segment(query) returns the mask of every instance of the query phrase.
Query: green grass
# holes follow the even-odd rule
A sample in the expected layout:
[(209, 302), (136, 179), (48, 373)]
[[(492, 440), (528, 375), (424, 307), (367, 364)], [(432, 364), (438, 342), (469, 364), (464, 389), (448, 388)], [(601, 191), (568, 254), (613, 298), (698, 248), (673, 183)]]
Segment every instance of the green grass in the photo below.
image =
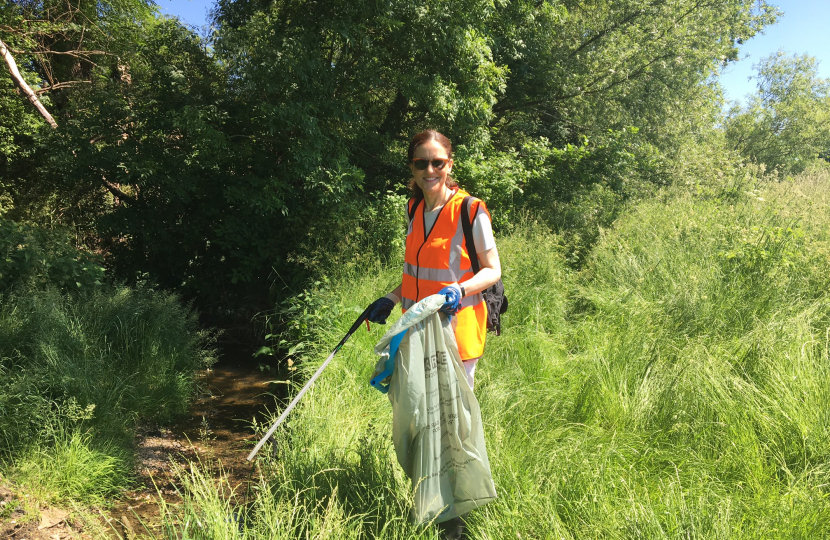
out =
[(131, 465), (128, 452), (121, 448), (104, 445), (100, 451), (95, 448), (103, 446), (93, 442), (90, 435), (74, 431), (59, 433), (55, 440), (47, 441), (29, 449), (13, 466), (12, 475), (18, 485), (28, 494), (40, 501), (53, 502), (79, 501), (88, 504), (104, 505), (113, 496), (129, 486)]
[(92, 292), (70, 295), (51, 290), (23, 290), (1, 299), (0, 308), (0, 463), (9, 476), (36, 496), (51, 501), (100, 503), (129, 484), (133, 432), (138, 421), (164, 422), (186, 412), (194, 389), (195, 370), (210, 363), (210, 335), (200, 329), (194, 313), (174, 296), (144, 288), (104, 287)]
[[(762, 184), (723, 197), (672, 192), (636, 206), (602, 235), (581, 273), (570, 271), (553, 239), (528, 222), (499, 242), (510, 305), (503, 336), (490, 339), (475, 379), (499, 499), (470, 515), (471, 538), (813, 539), (830, 537), (830, 297), (827, 293), (830, 257), (830, 174), (815, 171), (790, 183)], [(265, 451), (259, 461), (260, 482), (252, 505), (238, 508), (239, 524), (217, 518), (234, 511), (230, 500), (191, 477), (182, 478), (187, 502), (167, 514), (170, 524), (213, 513), (214, 529), (187, 533), (192, 538), (435, 538), (435, 528), (414, 526), (409, 520), (409, 483), (398, 468), (391, 443), (391, 413), (388, 401), (366, 383), (376, 360), (371, 352), (385, 327), (357, 332), (276, 436), (276, 454)], [(313, 317), (297, 309), (307, 343), (301, 366), (306, 375), (316, 368), (366, 304), (393, 284), (400, 270), (395, 266), (345, 276), (305, 297), (308, 305), (325, 306), (324, 314)]]

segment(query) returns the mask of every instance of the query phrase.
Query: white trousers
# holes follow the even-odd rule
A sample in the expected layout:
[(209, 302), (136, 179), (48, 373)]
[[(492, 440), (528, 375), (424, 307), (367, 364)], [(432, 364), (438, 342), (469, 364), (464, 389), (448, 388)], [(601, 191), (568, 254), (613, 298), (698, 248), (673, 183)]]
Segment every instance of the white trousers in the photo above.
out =
[(468, 382), (471, 389), (473, 389), (474, 385), (474, 375), (477, 362), (481, 359), (479, 358), (464, 360), (462, 363), (465, 369)]

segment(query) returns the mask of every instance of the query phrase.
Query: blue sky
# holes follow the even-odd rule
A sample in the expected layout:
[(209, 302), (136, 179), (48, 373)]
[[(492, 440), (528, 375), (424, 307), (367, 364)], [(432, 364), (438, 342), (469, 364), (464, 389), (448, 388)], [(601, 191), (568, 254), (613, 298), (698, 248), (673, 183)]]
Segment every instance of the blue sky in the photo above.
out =
[(788, 54), (809, 54), (818, 60), (819, 76), (830, 79), (830, 0), (772, 0), (784, 14), (776, 24), (765, 29), (763, 33), (755, 36), (740, 47), (740, 60), (726, 69), (720, 79), (729, 100), (742, 100), (748, 94), (754, 93), (756, 88), (755, 81), (747, 79), (755, 73), (753, 66), (762, 59), (780, 50)]
[[(762, 59), (780, 50), (788, 54), (808, 54), (818, 59), (820, 76), (830, 79), (830, 0), (772, 0), (784, 14), (777, 23), (751, 39), (740, 47), (740, 60), (730, 65), (721, 76), (721, 82), (724, 87), (728, 100), (743, 100), (747, 94), (755, 93), (755, 82), (749, 78), (754, 75), (753, 65)], [(187, 24), (198, 27), (204, 25), (208, 12), (214, 4), (214, 0), (156, 0), (162, 13), (177, 16)]]
[(209, 11), (215, 3), (214, 0), (155, 0), (160, 9), (161, 13), (167, 15), (174, 15), (179, 17), (181, 21), (189, 25), (199, 27), (205, 24)]

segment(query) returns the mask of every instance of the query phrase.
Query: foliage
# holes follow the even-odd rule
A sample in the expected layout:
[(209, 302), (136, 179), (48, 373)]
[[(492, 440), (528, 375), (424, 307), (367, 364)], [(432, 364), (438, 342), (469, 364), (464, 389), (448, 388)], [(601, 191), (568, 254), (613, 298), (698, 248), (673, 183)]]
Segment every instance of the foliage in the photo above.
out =
[(673, 130), (668, 120), (682, 121), (690, 117), (686, 105), (703, 89), (700, 85), (717, 65), (737, 58), (737, 45), (776, 20), (777, 10), (765, 2), (724, 1), (703, 4), (691, 1), (672, 2), (631, 0), (621, 2), (600, 0), (587, 3), (571, 2), (556, 3), (523, 1), (499, 3), (494, 19), (495, 59), (513, 75), (508, 83), (504, 96), (494, 107), (498, 130), (513, 137), (545, 136), (559, 148), (564, 143), (578, 144), (580, 136), (596, 137), (609, 129), (619, 130), (626, 126), (635, 126), (647, 131), (649, 137), (666, 140), (665, 133)]
[(128, 487), (129, 483), (129, 462), (123, 450), (104, 443), (104, 450), (97, 450), (91, 437), (78, 431), (67, 432), (62, 431), (56, 434), (56, 439), (36, 448), (32, 448), (15, 466), (12, 475), (16, 483), (39, 501), (46, 502), (60, 502), (71, 500), (86, 504), (102, 505)]
[[(386, 5), (368, 2), (275, 3), (260, 12), (252, 12), (243, 27), (225, 26), (216, 44), (217, 54), (229, 64), (232, 95), (239, 99), (239, 131), (245, 152), (228, 173), (240, 188), (240, 199), (251, 200), (248, 184), (255, 182), (273, 204), (262, 208), (263, 228), (281, 232), (268, 240), (272, 255), (257, 262), (275, 268), (292, 289), (302, 288), (304, 281), (321, 276), (315, 271), (343, 253), (336, 247), (352, 243), (344, 238), (367, 231), (367, 238), (378, 236), (363, 224), (395, 231), (365, 245), (358, 257), (386, 257), (399, 246), (399, 215), (383, 224), (373, 217), (378, 210), (388, 216), (386, 200), (399, 200), (406, 171), (403, 155), (407, 138), (427, 122), (449, 131), (448, 117), (455, 120), (455, 133), (465, 132), (471, 141), (483, 141), (489, 107), (495, 99), (505, 73), (493, 64), (482, 26), (486, 2), (446, 2), (427, 7), (412, 3)], [(431, 53), (439, 49), (449, 53), (439, 58)], [(258, 255), (247, 249), (243, 252), (253, 260)], [(449, 23), (435, 25), (435, 16)]]
[(35, 162), (33, 158), (36, 154), (38, 149), (39, 132), (45, 124), (40, 121), (36, 111), (28, 108), (26, 102), (20, 99), (16, 92), (11, 78), (0, 77), (0, 217), (13, 208), (16, 199), (22, 198), (25, 194), (16, 191), (15, 186), (19, 185), (30, 174)]
[(16, 223), (0, 217), (0, 291), (8, 291), (14, 287), (27, 286), (43, 287), (52, 286), (65, 290), (89, 290), (101, 285), (104, 278), (104, 270), (99, 256), (73, 247), (74, 240), (67, 230), (48, 230), (44, 228)]
[(562, 148), (551, 148), (546, 140), (528, 151), (530, 166), (523, 190), (521, 207), (547, 224), (552, 230), (560, 233), (567, 247), (568, 258), (573, 262), (580, 262), (598, 237), (601, 229), (610, 226), (627, 204), (653, 194), (658, 187), (669, 183), (669, 165), (656, 147), (645, 139), (636, 127), (630, 127), (621, 131), (607, 133), (602, 144), (591, 144), (585, 139), (578, 145), (569, 144)]
[(132, 428), (138, 420), (166, 421), (185, 412), (193, 389), (195, 369), (211, 363), (210, 335), (199, 329), (194, 314), (173, 295), (150, 290), (106, 287), (82, 294), (67, 296), (54, 291), (19, 291), (19, 295), (6, 295), (0, 305), (0, 452), (6, 456), (25, 453), (32, 443), (46, 446), (59, 439), (58, 432), (71, 436), (76, 430), (89, 431), (95, 442), (113, 441), (121, 445), (130, 445)]
[(811, 161), (818, 158), (830, 148), (830, 80), (818, 77), (816, 59), (805, 54), (789, 56), (780, 51), (762, 60), (757, 66), (758, 90), (743, 108), (733, 107), (726, 122), (726, 134), (729, 145), (751, 162), (763, 164), (768, 170), (778, 174), (797, 174), (805, 170)]
[(242, 202), (233, 194), (241, 187), (232, 185), (222, 171), (230, 158), (225, 149), (228, 135), (220, 130), (228, 115), (221, 109), (222, 97), (221, 70), (208, 58), (200, 39), (174, 21), (160, 21), (144, 26), (130, 65), (130, 81), (106, 82), (77, 92), (71, 107), (72, 121), (52, 136), (53, 153), (46, 169), (54, 188), (69, 195), (62, 201), (67, 217), (87, 231), (96, 231), (102, 238), (101, 246), (112, 258), (116, 274), (132, 279), (149, 273), (157, 283), (192, 294), (194, 273), (202, 280), (197, 285), (221, 293), (223, 284), (246, 272), (242, 252), (267, 248), (267, 238), (241, 234), (248, 217), (260, 202), (251, 197)]
[[(389, 191), (400, 194), (406, 174), (403, 155), (407, 138), (426, 125), (444, 130), (456, 142), (461, 184), (490, 202), (499, 229), (507, 229), (529, 183), (537, 187), (532, 167), (540, 148), (565, 150), (589, 140), (588, 153), (599, 163), (577, 182), (561, 182), (545, 212), (559, 213), (562, 205), (584, 214), (560, 220), (587, 229), (572, 236), (589, 242), (635, 190), (620, 190), (620, 177), (635, 178), (644, 172), (642, 158), (656, 162), (678, 136), (656, 131), (642, 117), (673, 126), (692, 114), (681, 102), (699, 94), (697, 86), (715, 62), (734, 56), (734, 39), (747, 38), (774, 19), (774, 13), (765, 3), (721, 2), (717, 6), (623, 3), (603, 4), (589, 13), (579, 6), (475, 2), (391, 3), (220, 2), (215, 15), (220, 26), (214, 53), (228, 69), (228, 92), (219, 109), (228, 121), (209, 123), (220, 142), (205, 154), (217, 158), (209, 171), (200, 170), (200, 185), (214, 185), (186, 217), (172, 221), (182, 183), (159, 181), (163, 171), (176, 171), (176, 160), (140, 178), (109, 173), (134, 193), (159, 195), (154, 204), (119, 207), (123, 219), (108, 227), (107, 237), (129, 229), (128, 239), (147, 237), (155, 226), (204, 223), (204, 227), (187, 235), (195, 244), (176, 243), (167, 253), (159, 242), (132, 240), (133, 258), (118, 257), (127, 271), (140, 265), (167, 286), (183, 275), (186, 292), (201, 295), (224, 291), (230, 296), (253, 295), (272, 270), (294, 290), (341, 254), (337, 237), (365, 229), (362, 223)], [(387, 235), (370, 256), (387, 257), (395, 238)], [(655, 34), (646, 49), (639, 47), (643, 31)], [(203, 131), (193, 131), (192, 145), (198, 149)], [(645, 177), (662, 181), (651, 164)], [(641, 124), (639, 137), (614, 135), (633, 132)], [(570, 201), (587, 199), (590, 203), (571, 205)], [(188, 177), (190, 169), (170, 176)], [(623, 153), (640, 157), (621, 160)]]
[[(3, 34), (26, 59), (27, 78), (68, 82), (60, 59), (79, 61), (80, 74), (71, 87), (50, 87), (50, 106), (58, 111), (60, 128), (45, 138), (34, 129), (21, 129), (4, 147), (15, 171), (8, 180), (15, 221), (55, 219), (73, 226), (104, 254), (118, 276), (131, 282), (147, 278), (192, 298), (214, 320), (245, 319), (320, 279), (323, 267), (397, 256), (400, 216), (389, 218), (406, 189), (405, 147), (412, 134), (429, 126), (445, 132), (456, 143), (457, 175), (463, 186), (489, 203), (497, 230), (506, 232), (526, 209), (538, 213), (566, 237), (577, 262), (624, 205), (668, 181), (665, 172), (717, 108), (711, 85), (701, 84), (723, 63), (735, 58), (735, 45), (775, 21), (776, 11), (766, 3), (747, 0), (692, 1), (494, 2), (483, 0), (378, 3), (333, 1), (218, 2), (215, 12), (217, 32), (207, 43), (174, 21), (156, 18), (145, 1), (83, 3), (82, 9), (52, 2), (16, 4), (4, 12)], [(24, 19), (60, 38), (74, 55), (58, 55), (52, 45), (35, 41)], [(75, 32), (88, 20), (97, 25), (83, 45)], [(3, 108), (15, 96), (0, 94)]]
[[(151, 19), (155, 4), (146, 0), (47, 0), (6, 2), (0, 9), (0, 38), (9, 48), (24, 78), (61, 127), (73, 120), (72, 106), (76, 91), (102, 84), (129, 81), (130, 58), (136, 43), (140, 41), (140, 27)], [(0, 208), (10, 219), (51, 225), (55, 222), (76, 227), (80, 224), (71, 211), (80, 193), (89, 196), (90, 186), (74, 184), (71, 190), (61, 190), (54, 180), (71, 172), (65, 169), (55, 176), (41, 168), (51, 154), (50, 127), (16, 88), (4, 68), (0, 77), (0, 181), (5, 193)], [(74, 148), (84, 148), (90, 140), (73, 140)], [(108, 120), (100, 117), (99, 122), (103, 124)]]
[[(400, 188), (405, 140), (427, 125), (445, 131), (457, 145), (457, 174), (462, 185), (491, 204), (498, 229), (506, 229), (533, 174), (539, 148), (564, 149), (582, 146), (601, 161), (607, 147), (637, 155), (647, 145), (653, 160), (674, 147), (692, 118), (713, 103), (689, 110), (688, 102), (709, 92), (701, 83), (718, 63), (736, 57), (735, 40), (746, 39), (775, 19), (774, 8), (758, 2), (720, 2), (715, 5), (626, 2), (596, 2), (591, 6), (527, 2), (349, 4), (261, 3), (220, 2), (215, 13), (220, 27), (218, 53), (231, 63), (242, 96), (252, 96), (253, 123), (247, 124), (269, 150), (261, 152), (274, 176), (302, 179), (331, 160), (357, 167), (370, 193)], [(581, 176), (581, 182), (558, 182), (557, 197), (546, 210), (556, 212), (554, 204), (581, 196), (568, 190), (604, 191), (603, 184), (620, 185), (616, 175), (634, 177), (644, 173), (638, 162), (618, 159), (614, 165)], [(272, 167), (273, 156), (295, 156), (294, 160), (278, 160), (299, 170), (284, 175)], [(308, 193), (301, 203), (289, 205), (293, 213), (303, 206), (324, 203)], [(633, 147), (623, 150), (619, 134), (639, 130), (639, 137), (621, 137)], [(613, 205), (601, 211), (614, 214)]]
[[(401, 260), (403, 253), (406, 229), (406, 197), (390, 192), (369, 201), (345, 201), (336, 213), (318, 215), (315, 219), (309, 222), (299, 238), (295, 238), (294, 251), (288, 261), (307, 270), (311, 275), (333, 277), (338, 274), (347, 273), (358, 268), (370, 267), (378, 261), (385, 262)], [(284, 284), (275, 281), (276, 286)], [(283, 295), (276, 294), (277, 299)]]
[(41, 1), (9, 1), (0, 11), (0, 39), (8, 45), (14, 55), (19, 55), (16, 63), (24, 68), (24, 78), (30, 79), (43, 92), (54, 92), (49, 103), (60, 106), (67, 99), (60, 91), (81, 84), (90, 84), (96, 69), (106, 68), (111, 76), (118, 76), (119, 69), (124, 70), (124, 65), (119, 65), (118, 57), (130, 48), (136, 37), (135, 28), (152, 13), (153, 3), (146, 0), (97, 0), (90, 2), (75, 0), (45, 0)]

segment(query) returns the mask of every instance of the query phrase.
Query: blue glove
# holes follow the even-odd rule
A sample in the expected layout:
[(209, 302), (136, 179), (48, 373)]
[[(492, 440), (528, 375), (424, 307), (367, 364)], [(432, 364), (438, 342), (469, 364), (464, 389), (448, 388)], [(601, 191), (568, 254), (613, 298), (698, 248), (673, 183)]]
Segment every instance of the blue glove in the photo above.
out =
[(461, 290), (459, 285), (456, 283), (443, 288), (438, 293), (446, 296), (446, 301), (438, 311), (451, 315), (456, 314), (461, 308), (460, 304), (461, 300)]
[(373, 302), (369, 307), (370, 309), (366, 319), (370, 322), (380, 324), (385, 324), (387, 319), (395, 305), (393, 301), (385, 297), (381, 297)]

